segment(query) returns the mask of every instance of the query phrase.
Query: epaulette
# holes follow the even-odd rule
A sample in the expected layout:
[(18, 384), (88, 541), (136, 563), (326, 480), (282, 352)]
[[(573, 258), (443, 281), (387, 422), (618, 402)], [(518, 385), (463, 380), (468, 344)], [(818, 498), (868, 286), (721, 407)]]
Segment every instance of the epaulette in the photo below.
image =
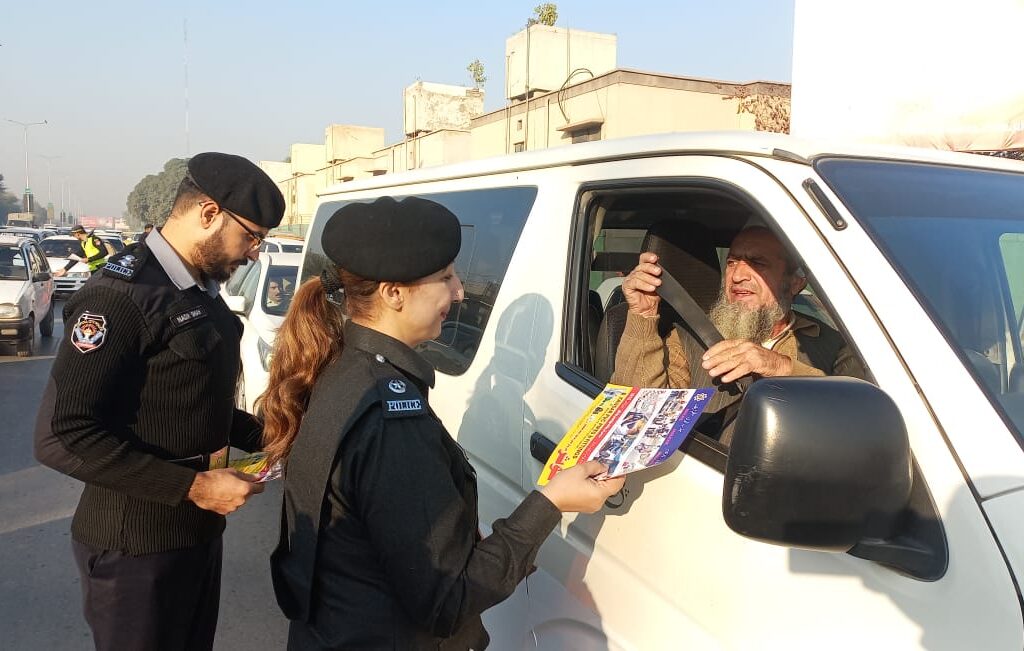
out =
[(416, 385), (391, 366), (383, 356), (377, 355), (372, 363), (384, 417), (390, 419), (417, 416), (427, 413), (425, 402)]
[(129, 281), (133, 280), (145, 261), (146, 255), (139, 247), (130, 247), (117, 254), (108, 258), (102, 269), (105, 275)]

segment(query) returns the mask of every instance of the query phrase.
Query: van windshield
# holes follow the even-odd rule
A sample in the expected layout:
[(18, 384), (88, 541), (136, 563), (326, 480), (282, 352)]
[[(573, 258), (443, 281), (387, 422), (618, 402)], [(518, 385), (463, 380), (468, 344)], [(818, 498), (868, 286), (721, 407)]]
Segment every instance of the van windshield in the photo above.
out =
[(832, 158), (815, 162), (817, 170), (873, 238), (952, 343), (965, 364), (1021, 442), (1024, 425), (1024, 355), (1021, 342), (1024, 335), (1024, 173), (914, 163)]

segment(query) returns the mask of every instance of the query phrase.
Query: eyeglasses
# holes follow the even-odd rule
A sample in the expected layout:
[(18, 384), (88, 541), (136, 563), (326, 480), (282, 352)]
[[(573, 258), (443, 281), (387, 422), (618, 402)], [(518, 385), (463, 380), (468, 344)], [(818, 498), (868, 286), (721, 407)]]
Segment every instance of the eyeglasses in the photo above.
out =
[(255, 231), (254, 231), (245, 225), (238, 216), (227, 210), (222, 208), (221, 210), (234, 220), (237, 224), (243, 228), (253, 241), (252, 249), (259, 248), (262, 244), (266, 236)]
[[(230, 217), (240, 226), (241, 226), (253, 241), (251, 248), (254, 249), (259, 248), (267, 236), (254, 231), (245, 225), (238, 216), (218, 205), (219, 209)], [(210, 202), (201, 202), (200, 205), (203, 205)]]

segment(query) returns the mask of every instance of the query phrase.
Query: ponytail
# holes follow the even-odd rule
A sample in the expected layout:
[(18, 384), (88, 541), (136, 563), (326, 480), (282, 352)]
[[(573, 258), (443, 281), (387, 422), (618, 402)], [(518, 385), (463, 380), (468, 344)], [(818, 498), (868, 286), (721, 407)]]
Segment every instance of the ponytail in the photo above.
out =
[(286, 317), (277, 333), (269, 370), (268, 388), (256, 401), (256, 413), (262, 412), (264, 449), (269, 455), (272, 462), (286, 457), (292, 446), (313, 388), (318, 377), (329, 364), (339, 357), (344, 347), (342, 311), (328, 300), (320, 277), (313, 277), (303, 283), (294, 296)]

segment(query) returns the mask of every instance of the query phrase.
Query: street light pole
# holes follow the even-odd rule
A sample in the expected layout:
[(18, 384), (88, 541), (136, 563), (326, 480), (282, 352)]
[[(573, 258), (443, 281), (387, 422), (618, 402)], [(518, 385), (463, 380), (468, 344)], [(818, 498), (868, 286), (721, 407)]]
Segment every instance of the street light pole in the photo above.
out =
[(48, 180), (47, 191), (47, 199), (48, 205), (53, 205), (52, 196), (52, 161), (62, 158), (61, 156), (55, 156), (41, 155), (39, 156), (47, 161), (47, 176)]
[(48, 123), (48, 121), (44, 120), (40, 122), (32, 122), (28, 123), (10, 119), (5, 120), (23, 127), (24, 133), (25, 159), (25, 188), (27, 192), (30, 188), (29, 169), (29, 157), (28, 134), (29, 127), (39, 125), (44, 125)]

